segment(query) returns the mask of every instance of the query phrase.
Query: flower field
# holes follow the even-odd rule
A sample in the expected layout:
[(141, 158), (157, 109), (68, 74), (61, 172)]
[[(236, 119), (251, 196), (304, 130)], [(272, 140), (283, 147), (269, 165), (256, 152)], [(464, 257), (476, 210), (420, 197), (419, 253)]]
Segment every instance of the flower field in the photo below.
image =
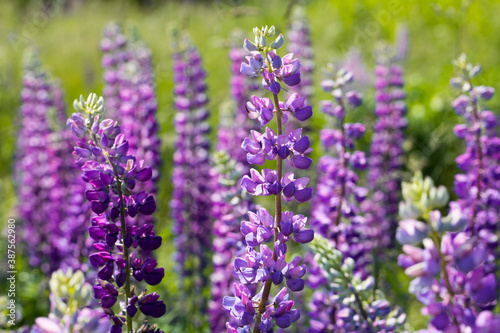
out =
[(347, 332), (500, 333), (498, 246), (500, 202), (500, 139), (498, 131), (498, 89), (500, 66), (495, 50), (499, 43), (498, 2), (445, 0), (433, 2), (361, 0), (343, 3), (332, 1), (172, 1), (22, 0), (0, 3), (0, 254), (0, 332), (37, 333), (116, 332), (210, 332), (247, 333), (281, 332), (340, 333)]

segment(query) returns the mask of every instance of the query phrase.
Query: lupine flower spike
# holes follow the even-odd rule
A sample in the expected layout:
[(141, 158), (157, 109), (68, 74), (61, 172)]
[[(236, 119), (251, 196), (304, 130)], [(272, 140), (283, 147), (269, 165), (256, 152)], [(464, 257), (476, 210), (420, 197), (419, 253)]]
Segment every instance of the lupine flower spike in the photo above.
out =
[[(307, 156), (311, 151), (309, 138), (302, 135), (302, 129), (297, 129), (290, 133), (282, 133), (282, 126), (291, 116), (303, 121), (312, 116), (312, 108), (304, 103), (306, 99), (295, 94), (291, 95), (286, 102), (279, 101), (281, 85), (294, 86), (300, 82), (300, 62), (290, 54), (280, 57), (277, 52), (284, 44), (284, 38), (281, 34), (274, 39), (275, 27), (254, 28), (255, 42), (245, 39), (243, 48), (250, 54), (241, 66), (241, 72), (250, 77), (262, 77), (262, 86), (272, 94), (272, 99), (252, 96), (246, 105), (249, 117), (257, 120), (264, 132), (252, 131), (250, 136), (243, 141), (242, 147), (247, 153), (249, 163), (261, 165), (267, 160), (276, 160), (276, 170), (265, 169), (260, 172), (251, 168), (250, 174), (243, 177), (241, 185), (250, 195), (275, 197), (275, 214), (274, 218), (265, 208), (259, 208), (254, 212), (248, 212), (248, 220), (242, 222), (241, 229), (247, 245), (245, 255), (236, 259), (234, 265), (236, 274), (241, 282), (234, 284), (234, 297), (224, 297), (223, 305), (230, 313), (232, 320), (226, 324), (228, 333), (245, 332), (272, 332), (274, 324), (279, 327), (279, 333), (301, 317), (299, 310), (293, 308), (294, 302), (290, 297), (289, 291), (295, 292), (303, 290), (304, 286), (305, 265), (300, 265), (300, 256), (286, 262), (287, 242), (291, 239), (298, 243), (309, 243), (314, 237), (314, 231), (305, 228), (307, 217), (288, 211), (282, 211), (282, 200), (287, 202), (295, 199), (299, 202), (308, 202), (312, 197), (312, 189), (307, 187), (308, 178), (295, 179), (293, 173), (283, 174), (283, 160), (288, 160), (291, 166), (302, 169), (307, 169), (313, 161)], [(272, 297), (271, 292), (272, 285), (280, 286), (286, 279), (286, 285)], [(276, 132), (265, 126), (276, 117)], [(253, 285), (260, 291), (253, 293), (246, 285)], [(272, 242), (274, 246), (268, 247), (267, 242)]]
[(68, 156), (72, 150), (70, 140), (71, 132), (63, 129), (64, 125), (61, 118), (66, 118), (62, 93), (59, 86), (49, 79), (48, 74), (42, 70), (40, 62), (36, 53), (30, 52), (26, 60), (23, 78), (22, 99), (19, 140), (17, 145), (15, 177), (19, 199), (19, 212), (24, 224), (23, 229), (23, 239), (29, 246), (29, 262), (31, 266), (40, 267), (44, 273), (49, 274), (59, 268), (84, 269), (83, 254), (87, 249), (84, 236), (85, 226), (90, 206), (84, 202), (83, 191), (86, 184), (77, 176), (79, 171)]
[(387, 46), (377, 53), (375, 72), (375, 112), (376, 121), (374, 125), (368, 162), (368, 171), (367, 184), (370, 191), (369, 200), (365, 200), (361, 206), (365, 216), (369, 236), (372, 240), (374, 248), (374, 266), (383, 260), (387, 248), (394, 246), (394, 236), (397, 225), (397, 215), (401, 192), (400, 186), (404, 152), (403, 145), (405, 138), (405, 129), (407, 125), (406, 115), (406, 106), (404, 102), (405, 94), (403, 87), (403, 71), (398, 62), (402, 52), (397, 53)]
[[(138, 215), (151, 215), (156, 209), (155, 198), (147, 192), (134, 190), (137, 182), (148, 182), (152, 176), (151, 167), (146, 167), (144, 161), (137, 161), (135, 156), (128, 154), (129, 145), (117, 121), (110, 119), (102, 119), (104, 108), (104, 100), (92, 92), (86, 100), (82, 97), (73, 104), (76, 111), (66, 123), (78, 139), (73, 154), (78, 158), (76, 162), (81, 167), (83, 180), (92, 186), (85, 192), (85, 196), (90, 202), (92, 211), (97, 215), (92, 217), (88, 235), (95, 241), (94, 246), (95, 250), (89, 257), (91, 265), (98, 268), (96, 284), (93, 286), (94, 296), (100, 303), (106, 314), (110, 316), (113, 322), (111, 333), (122, 332), (124, 325), (127, 332), (133, 332), (133, 319), (139, 309), (146, 316), (157, 318), (165, 314), (166, 306), (157, 293), (149, 293), (144, 289), (139, 293), (139, 283), (143, 282), (148, 285), (158, 285), (164, 277), (164, 268), (158, 268), (156, 260), (152, 258), (141, 258), (139, 249), (150, 252), (159, 248), (163, 238), (155, 235), (152, 224), (137, 225), (134, 218)], [(116, 314), (114, 309), (119, 296), (123, 296), (123, 301), (119, 303)]]
[(181, 277), (181, 287), (186, 299), (186, 311), (189, 315), (188, 326), (193, 325), (195, 330), (200, 328), (206, 304), (203, 292), (209, 284), (206, 272), (210, 260), (212, 224), (210, 220), (211, 206), (211, 197), (213, 189), (209, 153), (210, 143), (208, 137), (210, 130), (207, 120), (210, 113), (206, 107), (208, 100), (206, 93), (207, 87), (205, 81), (206, 73), (198, 50), (187, 40), (180, 39), (180, 44), (174, 55), (175, 106), (177, 113), (174, 120), (177, 137), (175, 144), (174, 166), (172, 178), (173, 186), (173, 193), (170, 205), (174, 224), (174, 234), (176, 238), (177, 251), (175, 257)]
[(452, 86), (460, 90), (461, 94), (452, 104), (456, 114), (464, 118), (464, 123), (455, 126), (454, 131), (457, 137), (465, 141), (466, 145), (466, 151), (456, 158), (457, 165), (464, 173), (455, 175), (455, 192), (459, 199), (449, 205), (460, 209), (467, 220), (467, 226), (466, 231), (469, 236), (485, 244), (487, 248), (486, 269), (488, 273), (496, 271), (496, 258), (498, 254), (498, 218), (500, 211), (500, 152), (500, 139), (497, 131), (498, 119), (494, 112), (485, 108), (484, 103), (492, 98), (494, 93), (494, 88), (481, 85), (475, 86), (472, 81), (480, 73), (481, 69), (480, 65), (474, 66), (467, 62), (466, 55), (462, 55), (453, 63), (459, 72), (459, 76), (451, 80)]
[(323, 129), (319, 134), (325, 148), (333, 150), (334, 154), (322, 157), (319, 164), (319, 176), (316, 195), (313, 205), (313, 218), (311, 223), (322, 237), (312, 246), (316, 253), (315, 257), (317, 264), (311, 269), (308, 281), (310, 288), (316, 289), (310, 303), (310, 332), (391, 332), (405, 322), (405, 315), (397, 310), (391, 313), (391, 307), (382, 294), (375, 290), (375, 279), (370, 274), (372, 240), (367, 232), (366, 223), (359, 206), (367, 197), (367, 190), (359, 185), (356, 170), (366, 169), (367, 162), (363, 152), (354, 150), (354, 142), (363, 136), (366, 127), (360, 123), (345, 123), (346, 112), (361, 105), (361, 96), (357, 91), (347, 90), (347, 86), (353, 82), (353, 74), (344, 68), (333, 72), (333, 67), (329, 67), (328, 71), (333, 77), (322, 82), (323, 89), (333, 95), (333, 101), (327, 100), (321, 102), (321, 111), (334, 118), (338, 128), (334, 129)]

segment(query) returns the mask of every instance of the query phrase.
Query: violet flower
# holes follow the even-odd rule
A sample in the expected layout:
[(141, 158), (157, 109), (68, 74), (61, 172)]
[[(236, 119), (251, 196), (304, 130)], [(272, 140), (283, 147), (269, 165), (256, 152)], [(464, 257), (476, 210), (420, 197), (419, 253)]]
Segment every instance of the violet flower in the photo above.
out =
[[(288, 291), (301, 291), (304, 287), (305, 265), (299, 265), (300, 256), (287, 263), (287, 243), (291, 237), (298, 243), (309, 243), (314, 237), (313, 231), (305, 228), (306, 220), (304, 216), (282, 211), (282, 197), (289, 199), (294, 198), (298, 201), (306, 201), (311, 199), (311, 190), (306, 188), (308, 179), (295, 179), (293, 174), (283, 175), (283, 160), (289, 158), (290, 164), (296, 166), (309, 167), (311, 161), (303, 155), (310, 153), (308, 138), (301, 141), (301, 133), (282, 133), (282, 125), (292, 116), (304, 121), (312, 115), (312, 109), (304, 104), (304, 99), (294, 95), (287, 103), (278, 101), (281, 85), (294, 86), (300, 82), (300, 62), (290, 54), (280, 57), (276, 51), (284, 45), (284, 37), (280, 35), (268, 45), (267, 39), (275, 35), (275, 27), (254, 28), (255, 43), (245, 39), (244, 47), (250, 54), (241, 66), (241, 72), (250, 77), (262, 76), (262, 86), (271, 92), (273, 100), (255, 96), (246, 104), (250, 118), (257, 119), (262, 128), (276, 116), (277, 132), (265, 128), (266, 138), (253, 131), (251, 137), (243, 142), (242, 147), (248, 154), (248, 160), (260, 164), (263, 158), (277, 160), (277, 170), (265, 169), (261, 172), (251, 168), (249, 176), (244, 176), (240, 186), (252, 195), (275, 196), (276, 214), (274, 218), (266, 209), (260, 208), (255, 212), (249, 212), (247, 221), (242, 222), (241, 229), (247, 243), (246, 254), (235, 259), (234, 270), (241, 283), (234, 283), (234, 297), (225, 297), (222, 305), (230, 313), (231, 319), (226, 325), (227, 332), (271, 332), (276, 324), (280, 333), (301, 317), (299, 310), (293, 308), (294, 301), (290, 299)], [(270, 300), (271, 285), (281, 285), (285, 280), (287, 285)], [(245, 286), (247, 284), (261, 290), (257, 294)], [(274, 247), (269, 247), (266, 243), (273, 241)], [(266, 147), (258, 148), (262, 141)]]
[(326, 149), (333, 149), (333, 156), (324, 156), (320, 159), (318, 168), (320, 173), (316, 192), (317, 194), (313, 203), (313, 218), (311, 222), (316, 231), (326, 238), (334, 242), (336, 246), (345, 256), (355, 259), (357, 263), (357, 273), (361, 276), (366, 276), (367, 255), (370, 253), (372, 244), (365, 233), (365, 220), (358, 205), (366, 199), (367, 190), (357, 184), (359, 177), (354, 170), (362, 170), (366, 168), (367, 162), (362, 151), (354, 151), (354, 141), (360, 138), (364, 133), (365, 127), (360, 123), (349, 124), (344, 121), (348, 105), (355, 107), (359, 106), (360, 95), (354, 91), (344, 92), (346, 85), (352, 82), (352, 75), (348, 70), (340, 69), (332, 80), (325, 80), (322, 84), (325, 90), (332, 93), (334, 101), (321, 101), (321, 110), (328, 115), (334, 116), (339, 124), (337, 129), (323, 129), (320, 133), (320, 139)]
[(174, 232), (177, 250), (175, 257), (181, 277), (182, 289), (189, 301), (186, 305), (186, 310), (191, 316), (187, 324), (199, 329), (201, 318), (207, 303), (203, 296), (205, 288), (209, 285), (208, 276), (204, 273), (210, 262), (212, 224), (211, 226), (211, 198), (214, 182), (209, 157), (210, 142), (208, 137), (210, 130), (207, 120), (209, 116), (209, 112), (206, 107), (208, 101), (206, 93), (205, 73), (198, 50), (192, 46), (187, 47), (174, 53), (175, 106), (177, 113), (174, 120), (177, 137), (175, 144), (174, 166), (172, 178), (173, 186), (173, 196), (170, 204), (174, 226)]
[[(151, 215), (156, 209), (155, 199), (151, 194), (135, 190), (136, 182), (145, 182), (150, 180), (152, 176), (151, 168), (144, 165), (144, 161), (137, 161), (133, 155), (128, 155), (129, 144), (116, 121), (109, 119), (101, 119), (104, 108), (104, 100), (92, 93), (86, 101), (82, 97), (74, 102), (75, 112), (66, 124), (79, 139), (76, 143), (74, 155), (78, 157), (77, 165), (81, 166), (83, 180), (92, 187), (85, 191), (85, 197), (90, 201), (92, 210), (97, 215), (92, 217), (88, 235), (95, 241), (94, 246), (96, 250), (89, 257), (91, 265), (98, 267), (96, 283), (93, 287), (95, 298), (100, 300), (101, 306), (113, 322), (111, 333), (121, 332), (124, 325), (127, 332), (133, 331), (132, 319), (136, 314), (138, 308), (145, 316), (160, 317), (166, 313), (166, 306), (156, 293), (139, 292), (139, 284), (133, 285), (132, 277), (138, 284), (143, 281), (149, 285), (158, 285), (164, 277), (164, 268), (158, 268), (155, 260), (151, 258), (142, 258), (142, 252), (138, 250), (152, 251), (160, 248), (162, 240), (160, 236), (156, 236), (151, 224), (138, 225), (133, 223), (137, 215)], [(125, 300), (116, 315), (113, 308), (121, 294)]]
[[(369, 332), (374, 331), (389, 332), (404, 321), (404, 314), (397, 312), (398, 319), (390, 321), (378, 320), (371, 313), (385, 317), (382, 311), (378, 312), (373, 308), (385, 303), (387, 308), (391, 307), (385, 299), (376, 298), (355, 302), (357, 306), (347, 306), (342, 301), (343, 293), (354, 299), (360, 295), (350, 295), (349, 292), (356, 283), (367, 283), (376, 281), (369, 273), (373, 243), (366, 221), (359, 206), (366, 198), (368, 190), (358, 185), (359, 177), (355, 171), (366, 169), (367, 161), (363, 151), (354, 151), (354, 142), (364, 134), (365, 126), (359, 123), (350, 124), (344, 122), (348, 108), (358, 107), (361, 103), (361, 95), (355, 91), (345, 91), (348, 84), (352, 83), (353, 77), (351, 72), (341, 68), (333, 78), (322, 82), (322, 87), (333, 95), (333, 101), (321, 101), (321, 110), (328, 115), (335, 117), (339, 129), (323, 129), (319, 135), (325, 148), (334, 150), (332, 156), (326, 155), (320, 159), (319, 166), (320, 171), (315, 199), (313, 203), (313, 219), (311, 223), (324, 239), (325, 245), (340, 251), (336, 266), (341, 264), (344, 256), (346, 262), (357, 262), (350, 270), (349, 276), (343, 276), (341, 287), (331, 288), (329, 270), (324, 267), (323, 262), (311, 262), (312, 267), (308, 280), (309, 286), (316, 289), (310, 303), (310, 332)], [(365, 290), (376, 289), (374, 285), (366, 286)], [(320, 260), (322, 256), (316, 256), (316, 261)]]
[(392, 50), (387, 49), (378, 55), (375, 71), (375, 111), (376, 121), (374, 125), (368, 162), (368, 173), (367, 184), (370, 191), (369, 199), (363, 202), (362, 207), (376, 253), (374, 257), (375, 265), (382, 260), (385, 249), (389, 248), (394, 245), (394, 233), (397, 226), (397, 218), (398, 204), (400, 200), (400, 193), (401, 173), (403, 165), (403, 145), (405, 138), (405, 130), (407, 123), (405, 116), (407, 110), (404, 102), (405, 96), (403, 89), (403, 71), (399, 64), (401, 54), (391, 54)]
[(43, 71), (36, 55), (31, 55), (25, 66), (23, 77), (21, 116), (21, 127), (19, 135), (15, 177), (19, 199), (19, 212), (24, 224), (22, 238), (29, 246), (29, 262), (31, 266), (39, 267), (46, 273), (50, 273), (59, 268), (86, 269), (82, 259), (88, 249), (84, 238), (85, 222), (88, 218), (89, 206), (83, 200), (84, 182), (76, 177), (78, 170), (68, 156), (72, 150), (69, 140), (69, 131), (61, 129), (64, 124), (59, 122), (66, 115), (61, 89), (57, 84), (47, 79), (47, 74)]
[(492, 98), (494, 91), (493, 87), (479, 86), (473, 85), (472, 79), (476, 77), (481, 68), (468, 63), (465, 55), (461, 55), (454, 63), (460, 73), (458, 77), (452, 79), (451, 83), (455, 87), (460, 89), (462, 94), (452, 103), (455, 113), (464, 118), (464, 124), (455, 125), (454, 131), (457, 137), (465, 141), (466, 149), (464, 153), (456, 158), (457, 165), (464, 173), (455, 175), (455, 192), (458, 197), (457, 201), (451, 204), (458, 207), (466, 218), (468, 225), (466, 231), (471, 237), (478, 237), (488, 250), (488, 255), (486, 265), (487, 272), (493, 272), (497, 270), (495, 262), (498, 252), (498, 216), (500, 212), (500, 183), (497, 176), (500, 163), (500, 141), (497, 130), (498, 120), (493, 112), (484, 108), (483, 103)]

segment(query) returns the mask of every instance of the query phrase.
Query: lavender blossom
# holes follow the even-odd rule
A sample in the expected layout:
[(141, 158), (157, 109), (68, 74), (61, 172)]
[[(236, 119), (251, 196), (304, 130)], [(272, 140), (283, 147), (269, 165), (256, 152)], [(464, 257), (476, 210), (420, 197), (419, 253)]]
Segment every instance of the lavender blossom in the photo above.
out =
[(186, 312), (190, 313), (190, 320), (188, 324), (198, 328), (202, 325), (200, 321), (206, 302), (203, 297), (203, 292), (209, 283), (205, 271), (210, 263), (211, 239), (212, 228), (211, 223), (211, 197), (213, 189), (212, 184), (213, 180), (208, 152), (210, 145), (208, 138), (210, 129), (207, 123), (209, 112), (206, 108), (207, 103), (205, 73), (198, 50), (190, 45), (174, 54), (175, 106), (178, 111), (174, 121), (177, 134), (174, 157), (174, 168), (172, 177), (173, 185), (173, 195), (171, 205), (177, 249), (175, 259), (182, 277), (182, 288), (188, 301)]
[[(248, 211), (248, 220), (241, 223), (241, 232), (245, 237), (246, 247), (245, 254), (234, 260), (234, 271), (240, 282), (234, 284), (234, 297), (225, 297), (222, 306), (230, 312), (231, 320), (226, 323), (227, 332), (271, 332), (275, 323), (280, 333), (300, 318), (300, 311), (293, 308), (294, 301), (290, 299), (289, 291), (296, 292), (303, 290), (305, 283), (303, 279), (306, 272), (306, 265), (300, 265), (299, 255), (287, 262), (287, 243), (292, 237), (296, 243), (309, 243), (314, 237), (314, 231), (305, 228), (307, 218), (288, 211), (282, 211), (282, 197), (285, 201), (296, 200), (300, 202), (311, 200), (312, 190), (306, 187), (308, 179), (296, 179), (291, 173), (283, 176), (283, 160), (288, 159), (291, 166), (307, 169), (312, 161), (307, 155), (312, 151), (308, 137), (302, 140), (300, 130), (294, 133), (282, 133), (282, 126), (291, 116), (303, 121), (312, 116), (312, 107), (305, 105), (305, 99), (294, 94), (285, 102), (279, 102), (280, 85), (295, 86), (300, 82), (300, 62), (290, 54), (280, 57), (277, 52), (284, 44), (284, 39), (281, 34), (273, 41), (268, 44), (267, 39), (275, 35), (275, 27), (254, 28), (255, 42), (244, 39), (244, 49), (251, 54), (241, 66), (241, 72), (248, 77), (262, 77), (262, 86), (272, 93), (273, 100), (253, 96), (246, 106), (251, 119), (257, 119), (262, 128), (272, 120), (276, 114), (277, 132), (273, 131), (269, 128), (264, 129), (265, 135), (255, 132), (241, 144), (246, 153), (249, 163), (261, 164), (266, 160), (277, 160), (277, 170), (265, 169), (261, 172), (251, 168), (250, 176), (246, 175), (241, 179), (241, 186), (251, 195), (273, 195), (275, 199), (275, 218), (265, 208), (258, 208), (256, 212)], [(287, 287), (283, 287), (269, 302), (272, 284), (279, 286), (286, 281)], [(252, 292), (252, 288), (261, 289), (258, 293)], [(271, 243), (275, 246), (271, 248), (265, 243)]]
[[(155, 235), (152, 224), (137, 225), (133, 223), (136, 215), (151, 215), (156, 209), (155, 198), (147, 192), (134, 190), (137, 182), (146, 182), (152, 178), (152, 168), (145, 165), (144, 161), (137, 161), (134, 155), (128, 155), (129, 145), (117, 122), (110, 119), (101, 119), (104, 108), (104, 100), (92, 93), (86, 101), (82, 97), (74, 102), (75, 113), (68, 120), (67, 124), (78, 139), (73, 153), (78, 158), (76, 162), (81, 167), (82, 179), (92, 187), (85, 191), (85, 196), (90, 203), (92, 211), (97, 215), (92, 217), (88, 235), (95, 241), (94, 245), (95, 251), (89, 257), (91, 265), (99, 268), (96, 283), (93, 287), (95, 298), (100, 300), (100, 305), (113, 322), (111, 333), (121, 332), (125, 325), (127, 333), (133, 331), (132, 319), (139, 310), (146, 316), (157, 318), (165, 314), (167, 308), (157, 293), (138, 292), (139, 286), (133, 286), (132, 278), (139, 283), (143, 281), (149, 285), (158, 285), (164, 277), (164, 268), (158, 268), (156, 260), (152, 258), (144, 258), (138, 255), (139, 249), (149, 252), (157, 249), (161, 246), (162, 238)], [(117, 315), (113, 309), (121, 293), (125, 297)]]

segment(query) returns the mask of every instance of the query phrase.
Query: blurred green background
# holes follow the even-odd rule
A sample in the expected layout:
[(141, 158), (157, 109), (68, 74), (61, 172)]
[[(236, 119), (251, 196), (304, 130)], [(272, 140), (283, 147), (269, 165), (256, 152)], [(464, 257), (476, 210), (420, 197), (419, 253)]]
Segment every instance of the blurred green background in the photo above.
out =
[[(477, 83), (498, 86), (500, 61), (497, 51), (500, 47), (499, 1), (437, 1), (396, 0), (310, 1), (305, 2), (224, 0), (214, 1), (143, 1), (23, 0), (25, 1), (0, 1), (0, 227), (10, 217), (16, 217), (14, 187), (11, 177), (18, 125), (17, 115), (20, 103), (22, 56), (26, 48), (34, 46), (39, 49), (44, 67), (61, 82), (69, 111), (73, 99), (82, 94), (102, 91), (102, 73), (99, 46), (103, 28), (109, 20), (122, 23), (125, 28), (135, 26), (152, 51), (156, 78), (156, 91), (159, 104), (158, 115), (161, 131), (163, 166), (159, 194), (158, 225), (166, 239), (161, 264), (172, 267), (168, 253), (172, 251), (169, 213), (171, 156), (175, 134), (172, 122), (174, 117), (171, 48), (173, 30), (185, 30), (200, 50), (207, 71), (212, 125), (217, 128), (219, 105), (229, 97), (229, 79), (228, 40), (236, 28), (250, 36), (252, 27), (264, 24), (274, 24), (279, 32), (287, 33), (290, 9), (298, 3), (304, 6), (310, 25), (316, 66), (312, 106), (328, 96), (320, 90), (321, 68), (329, 62), (337, 63), (345, 59), (349, 51), (358, 53), (365, 64), (367, 77), (373, 78), (374, 51), (381, 42), (392, 43), (400, 27), (408, 28), (408, 55), (404, 62), (409, 120), (406, 161), (408, 173), (420, 169), (451, 190), (456, 169), (454, 160), (463, 150), (463, 143), (453, 136), (452, 126), (460, 121), (453, 113), (450, 103), (456, 94), (448, 85), (453, 72), (451, 61), (463, 51), (473, 63), (482, 63), (484, 71)], [(35, 315), (46, 315), (48, 302), (37, 295), (44, 287), (28, 282), (41, 280), (41, 274), (24, 266), (25, 275), (20, 275), (27, 289), (22, 292), (25, 302), (25, 320), (32, 320)], [(363, 88), (365, 104), (350, 119), (364, 122), (369, 129), (373, 119), (373, 88), (369, 85)], [(409, 308), (409, 321), (415, 328), (422, 324), (418, 306)], [(168, 294), (175, 294), (175, 275), (168, 274), (164, 281)], [(319, 111), (313, 115), (312, 129), (320, 129), (326, 120)], [(311, 134), (317, 148), (312, 156), (315, 160), (323, 153), (317, 144), (317, 130)], [(400, 274), (392, 285), (405, 290), (407, 282)], [(495, 97), (489, 104), (492, 110), (497, 110), (499, 101)], [(361, 147), (368, 149), (370, 130)], [(399, 298), (403, 307), (409, 304), (405, 298)], [(174, 312), (164, 320), (176, 320)], [(2, 261), (5, 245), (0, 241)]]

